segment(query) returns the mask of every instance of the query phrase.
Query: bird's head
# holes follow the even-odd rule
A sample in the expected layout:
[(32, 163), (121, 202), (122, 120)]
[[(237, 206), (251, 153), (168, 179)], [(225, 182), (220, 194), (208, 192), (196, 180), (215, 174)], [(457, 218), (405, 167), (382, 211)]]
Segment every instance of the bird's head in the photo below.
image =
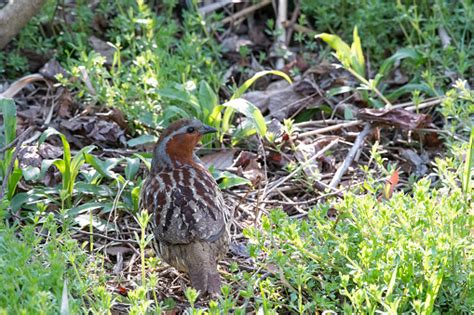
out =
[(184, 164), (192, 164), (193, 162), (194, 149), (204, 134), (216, 132), (216, 129), (213, 128), (204, 124), (200, 121), (195, 119), (182, 119), (171, 124), (161, 135), (155, 148), (152, 163), (154, 167), (163, 167)]

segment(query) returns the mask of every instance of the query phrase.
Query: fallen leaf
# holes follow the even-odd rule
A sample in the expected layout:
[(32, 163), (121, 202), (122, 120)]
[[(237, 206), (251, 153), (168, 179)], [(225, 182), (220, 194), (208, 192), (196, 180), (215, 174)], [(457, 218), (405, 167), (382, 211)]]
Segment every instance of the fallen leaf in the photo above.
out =
[(32, 74), (23, 77), (17, 80), (8, 87), (4, 92), (0, 93), (0, 98), (12, 98), (21, 90), (26, 86), (31, 83), (38, 81), (45, 81), (44, 77), (40, 74)]
[(417, 114), (407, 110), (399, 108), (395, 109), (360, 109), (357, 114), (357, 118), (361, 120), (373, 122), (384, 125), (392, 126), (403, 129), (414, 130), (414, 129), (427, 127), (432, 125), (430, 116), (423, 114)]
[(236, 151), (235, 149), (231, 149), (229, 150), (221, 150), (217, 152), (210, 154), (201, 157), (201, 160), (207, 168), (211, 167), (212, 165), (215, 169), (220, 170), (225, 170), (232, 166), (233, 162), (233, 158)]
[(275, 118), (281, 121), (297, 111), (310, 105), (315, 105), (320, 97), (312, 83), (307, 80), (303, 80), (297, 82), (292, 85), (278, 81), (269, 85), (266, 91), (254, 91), (245, 93), (242, 97), (253, 104), (263, 112), (268, 111), (271, 118)]
[(126, 142), (124, 129), (123, 131), (116, 122), (99, 119), (91, 116), (84, 116), (69, 120), (64, 120), (60, 122), (61, 128), (67, 129), (71, 134), (83, 136), (87, 141), (85, 141), (86, 144), (99, 143), (115, 146), (120, 145), (125, 146)]
[(237, 158), (235, 160), (232, 166), (233, 167), (245, 167), (249, 164), (251, 160), (257, 159), (258, 155), (254, 153), (247, 151), (241, 151)]
[(421, 157), (414, 151), (410, 149), (401, 149), (400, 152), (401, 156), (404, 158), (409, 162), (415, 167), (414, 175), (420, 177), (424, 175), (428, 172), (428, 168), (426, 165), (427, 161), (428, 162), (426, 158), (424, 159)]
[(383, 193), (378, 197), (378, 201), (391, 199), (390, 198), (392, 197), (394, 190), (396, 186), (399, 182), (399, 174), (398, 170), (394, 170), (389, 179), (386, 181)]

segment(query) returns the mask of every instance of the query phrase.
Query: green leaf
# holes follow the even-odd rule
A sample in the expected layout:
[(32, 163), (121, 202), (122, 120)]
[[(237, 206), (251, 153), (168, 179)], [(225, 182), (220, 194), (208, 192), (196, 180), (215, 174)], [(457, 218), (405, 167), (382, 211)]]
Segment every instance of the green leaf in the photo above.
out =
[(429, 96), (436, 96), (436, 94), (434, 90), (429, 86), (425, 83), (418, 84), (416, 83), (410, 83), (404, 85), (388, 94), (387, 97), (390, 100), (395, 100), (408, 93), (410, 93), (415, 90), (418, 90), (425, 93)]
[(383, 62), (379, 70), (379, 73), (383, 75), (383, 76), (387, 74), (390, 70), (394, 63), (400, 60), (407, 59), (407, 58), (415, 60), (419, 60), (423, 57), (422, 56), (419, 52), (412, 48), (403, 48), (399, 50), (394, 54)]
[(359, 38), (357, 26), (355, 26), (353, 32), (353, 42), (351, 46), (351, 62), (353, 67), (357, 73), (363, 77), (365, 77), (365, 61), (362, 49), (360, 37)]
[(24, 179), (28, 181), (33, 180), (38, 180), (40, 177), (40, 168), (32, 166), (26, 166), (23, 170), (23, 175)]
[(137, 154), (139, 153), (135, 153), (132, 155), (138, 158), (144, 163), (148, 170), (150, 170), (151, 166), (151, 158), (147, 158), (148, 155), (149, 157), (149, 153), (145, 153)]
[(130, 147), (134, 147), (137, 146), (151, 143), (155, 143), (158, 139), (159, 138), (153, 135), (145, 134), (138, 137), (131, 139), (127, 141), (127, 145)]
[(72, 208), (68, 211), (67, 216), (73, 218), (80, 214), (98, 209), (100, 209), (103, 207), (103, 203), (97, 202), (89, 202), (76, 207)]
[(85, 157), (85, 161), (89, 164), (103, 176), (108, 178), (115, 179), (118, 175), (114, 172), (110, 170), (117, 165), (122, 159), (110, 158), (103, 161), (95, 156), (87, 153), (85, 153), (84, 156)]
[(133, 179), (138, 171), (139, 169), (140, 163), (140, 159), (136, 158), (126, 158), (127, 164), (125, 168), (125, 175), (127, 180), (133, 180)]
[(467, 194), (472, 192), (470, 186), (471, 188), (472, 177), (471, 173), (474, 166), (474, 128), (471, 128), (471, 132), (468, 150), (466, 158), (464, 170), (463, 175), (462, 188), (463, 186), (463, 192)]
[(198, 99), (193, 95), (184, 89), (182, 90), (175, 88), (166, 88), (158, 91), (158, 93), (160, 97), (185, 103), (191, 105), (192, 107), (197, 113), (202, 114)]
[[(203, 81), (200, 82), (199, 87), (198, 97), (200, 105), (203, 110), (203, 115), (204, 121), (212, 112), (214, 107), (218, 105), (218, 97), (214, 92), (207, 82), (203, 80)], [(210, 123), (212, 122), (206, 120), (205, 123)]]
[(339, 36), (326, 33), (322, 33), (315, 36), (316, 39), (320, 38), (321, 39), (325, 42), (334, 50), (348, 57), (350, 56), (351, 52), (349, 45), (344, 42)]
[[(281, 76), (291, 84), (292, 82), (288, 75), (283, 72), (275, 70), (271, 70), (269, 71), (262, 71), (257, 73), (251, 78), (244, 82), (244, 84), (237, 89), (232, 96), (230, 101), (240, 98), (255, 81), (264, 76), (270, 74)], [(222, 130), (221, 141), (224, 133), (228, 131), (230, 127), (230, 122), (233, 112), (234, 114), (234, 108), (227, 106), (223, 116), (221, 130)], [(212, 114), (213, 117), (216, 114), (215, 111)], [(220, 112), (220, 107), (219, 110)]]
[(132, 189), (131, 194), (134, 211), (137, 212), (140, 210), (139, 207), (139, 203), (141, 187), (137, 186)]
[(211, 172), (216, 181), (221, 180), (222, 181), (218, 184), (221, 189), (225, 189), (241, 185), (249, 185), (252, 183), (247, 179), (239, 176), (233, 173), (226, 171), (218, 171), (214, 169), (210, 169), (209, 171)]
[(315, 36), (316, 39), (319, 38), (321, 39), (329, 45), (336, 52), (336, 56), (339, 60), (345, 67), (349, 66), (349, 65), (351, 58), (351, 49), (348, 44), (343, 41), (339, 36), (325, 33), (322, 33)]
[(0, 98), (0, 110), (3, 114), (3, 120), (5, 136), (5, 143), (2, 145), (6, 145), (12, 142), (16, 137), (16, 106), (15, 102), (11, 99)]
[(83, 194), (87, 194), (94, 195), (102, 197), (111, 197), (115, 196), (115, 194), (113, 190), (108, 187), (110, 186), (105, 185), (101, 185), (93, 184), (82, 182), (77, 182), (75, 185), (75, 190)]
[(349, 92), (354, 91), (354, 88), (349, 86), (343, 86), (339, 87), (333, 88), (327, 91), (326, 94), (327, 97), (331, 97), (337, 95)]
[(266, 123), (264, 118), (262, 114), (258, 108), (254, 105), (248, 101), (243, 99), (233, 99), (222, 105), (225, 107), (231, 108), (239, 112), (245, 116), (250, 119), (253, 125), (256, 129), (260, 136), (264, 137), (266, 133), (267, 129)]
[(16, 166), (15, 166), (8, 179), (7, 187), (8, 189), (7, 199), (10, 200), (12, 199), (15, 193), (17, 185), (20, 180), (22, 176), (22, 170)]
[(234, 93), (231, 99), (231, 100), (239, 98), (242, 96), (255, 81), (264, 76), (269, 74), (281, 76), (283, 78), (291, 84), (292, 84), (292, 81), (288, 75), (281, 71), (275, 70), (269, 70), (267, 71), (262, 71), (258, 72), (251, 78), (244, 82)]

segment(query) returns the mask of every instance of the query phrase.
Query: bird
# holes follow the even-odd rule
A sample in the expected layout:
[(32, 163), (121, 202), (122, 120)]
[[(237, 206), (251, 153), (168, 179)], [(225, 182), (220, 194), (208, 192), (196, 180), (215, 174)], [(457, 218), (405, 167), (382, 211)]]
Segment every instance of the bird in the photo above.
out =
[(171, 124), (164, 130), (155, 146), (149, 174), (144, 181), (141, 192), (141, 208), (146, 210), (151, 214), (150, 225), (154, 238), (151, 244), (156, 253), (164, 261), (179, 271), (187, 273), (191, 281), (191, 285), (203, 294), (217, 295), (220, 293), (221, 281), (217, 268), (217, 261), (225, 256), (228, 250), (230, 239), (229, 227), (230, 219), (229, 209), (226, 205), (222, 193), (213, 177), (196, 154), (194, 150), (203, 135), (216, 132), (216, 129), (206, 125), (196, 119), (182, 119)]

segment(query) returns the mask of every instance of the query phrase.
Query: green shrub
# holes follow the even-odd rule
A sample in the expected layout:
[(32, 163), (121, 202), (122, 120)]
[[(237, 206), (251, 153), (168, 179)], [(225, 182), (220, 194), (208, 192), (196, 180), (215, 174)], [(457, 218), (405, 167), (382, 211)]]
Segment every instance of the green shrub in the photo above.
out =
[(262, 267), (268, 269), (272, 266), (273, 277), (267, 278), (268, 291), (277, 290), (269, 302), (279, 311), (310, 312), (329, 310), (346, 313), (369, 314), (380, 312), (396, 313), (409, 312), (428, 314), (435, 310), (439, 313), (472, 313), (474, 307), (473, 284), (473, 250), (471, 230), (472, 222), (472, 196), (463, 195), (459, 182), (462, 168), (452, 159), (438, 161), (438, 170), (444, 184), (435, 189), (428, 179), (423, 179), (416, 183), (411, 194), (396, 192), (390, 200), (378, 200), (374, 183), (366, 185), (367, 191), (365, 195), (348, 194), (335, 206), (339, 218), (335, 221), (328, 219), (329, 204), (324, 204), (310, 211), (307, 219), (301, 221), (289, 218), (285, 213), (279, 210), (272, 211), (268, 217), (263, 218), (262, 230), (252, 229), (245, 231), (252, 242), (251, 251), (253, 257), (263, 256)]
[[(392, 1), (378, 0), (359, 1), (347, 0), (321, 1), (317, 0), (303, 0), (300, 5), (305, 17), (301, 21), (306, 21), (319, 33), (326, 32), (340, 35), (345, 42), (350, 40), (354, 26), (358, 27), (365, 51), (375, 69), (387, 58), (395, 53), (400, 47), (414, 47), (423, 57), (421, 62), (407, 64), (406, 71), (412, 75), (416, 75), (415, 79), (419, 80), (423, 71), (428, 70), (435, 76), (440, 86), (450, 81), (448, 73), (456, 72), (462, 77), (469, 78), (471, 69), (474, 65), (473, 35), (474, 7), (470, 0), (457, 1), (455, 2), (439, 0)], [(451, 45), (444, 49), (438, 32), (438, 27), (443, 27), (451, 40)]]
[[(118, 107), (123, 110), (131, 121), (155, 127), (175, 117), (192, 116), (192, 109), (183, 103), (164, 99), (160, 96), (160, 90), (177, 86), (182, 90), (205, 80), (214, 91), (220, 87), (223, 68), (219, 60), (219, 48), (212, 36), (208, 35), (210, 21), (204, 20), (195, 11), (182, 11), (182, 23), (179, 23), (170, 10), (158, 14), (151, 9), (150, 5), (141, 0), (125, 0), (117, 2), (107, 1), (100, 1), (94, 11), (86, 1), (78, 1), (74, 10), (74, 20), (69, 24), (52, 24), (58, 29), (57, 34), (47, 35), (42, 32), (41, 21), (54, 20), (56, 1), (48, 2), (41, 15), (35, 17), (21, 33), (14, 44), (16, 50), (28, 49), (41, 53), (55, 49), (56, 57), (74, 79), (60, 78), (61, 82), (68, 87), (77, 90), (79, 100), (84, 103)], [(0, 73), (10, 69), (20, 72), (25, 70), (25, 61), (12, 52), (5, 55), (0, 54)], [(108, 60), (101, 54), (93, 50), (90, 41), (92, 35), (100, 37), (104, 42), (108, 42), (113, 58)], [(108, 20), (106, 32), (98, 34), (92, 27), (94, 19)], [(170, 1), (168, 8), (173, 7)], [(89, 80), (89, 86), (84, 82)]]

